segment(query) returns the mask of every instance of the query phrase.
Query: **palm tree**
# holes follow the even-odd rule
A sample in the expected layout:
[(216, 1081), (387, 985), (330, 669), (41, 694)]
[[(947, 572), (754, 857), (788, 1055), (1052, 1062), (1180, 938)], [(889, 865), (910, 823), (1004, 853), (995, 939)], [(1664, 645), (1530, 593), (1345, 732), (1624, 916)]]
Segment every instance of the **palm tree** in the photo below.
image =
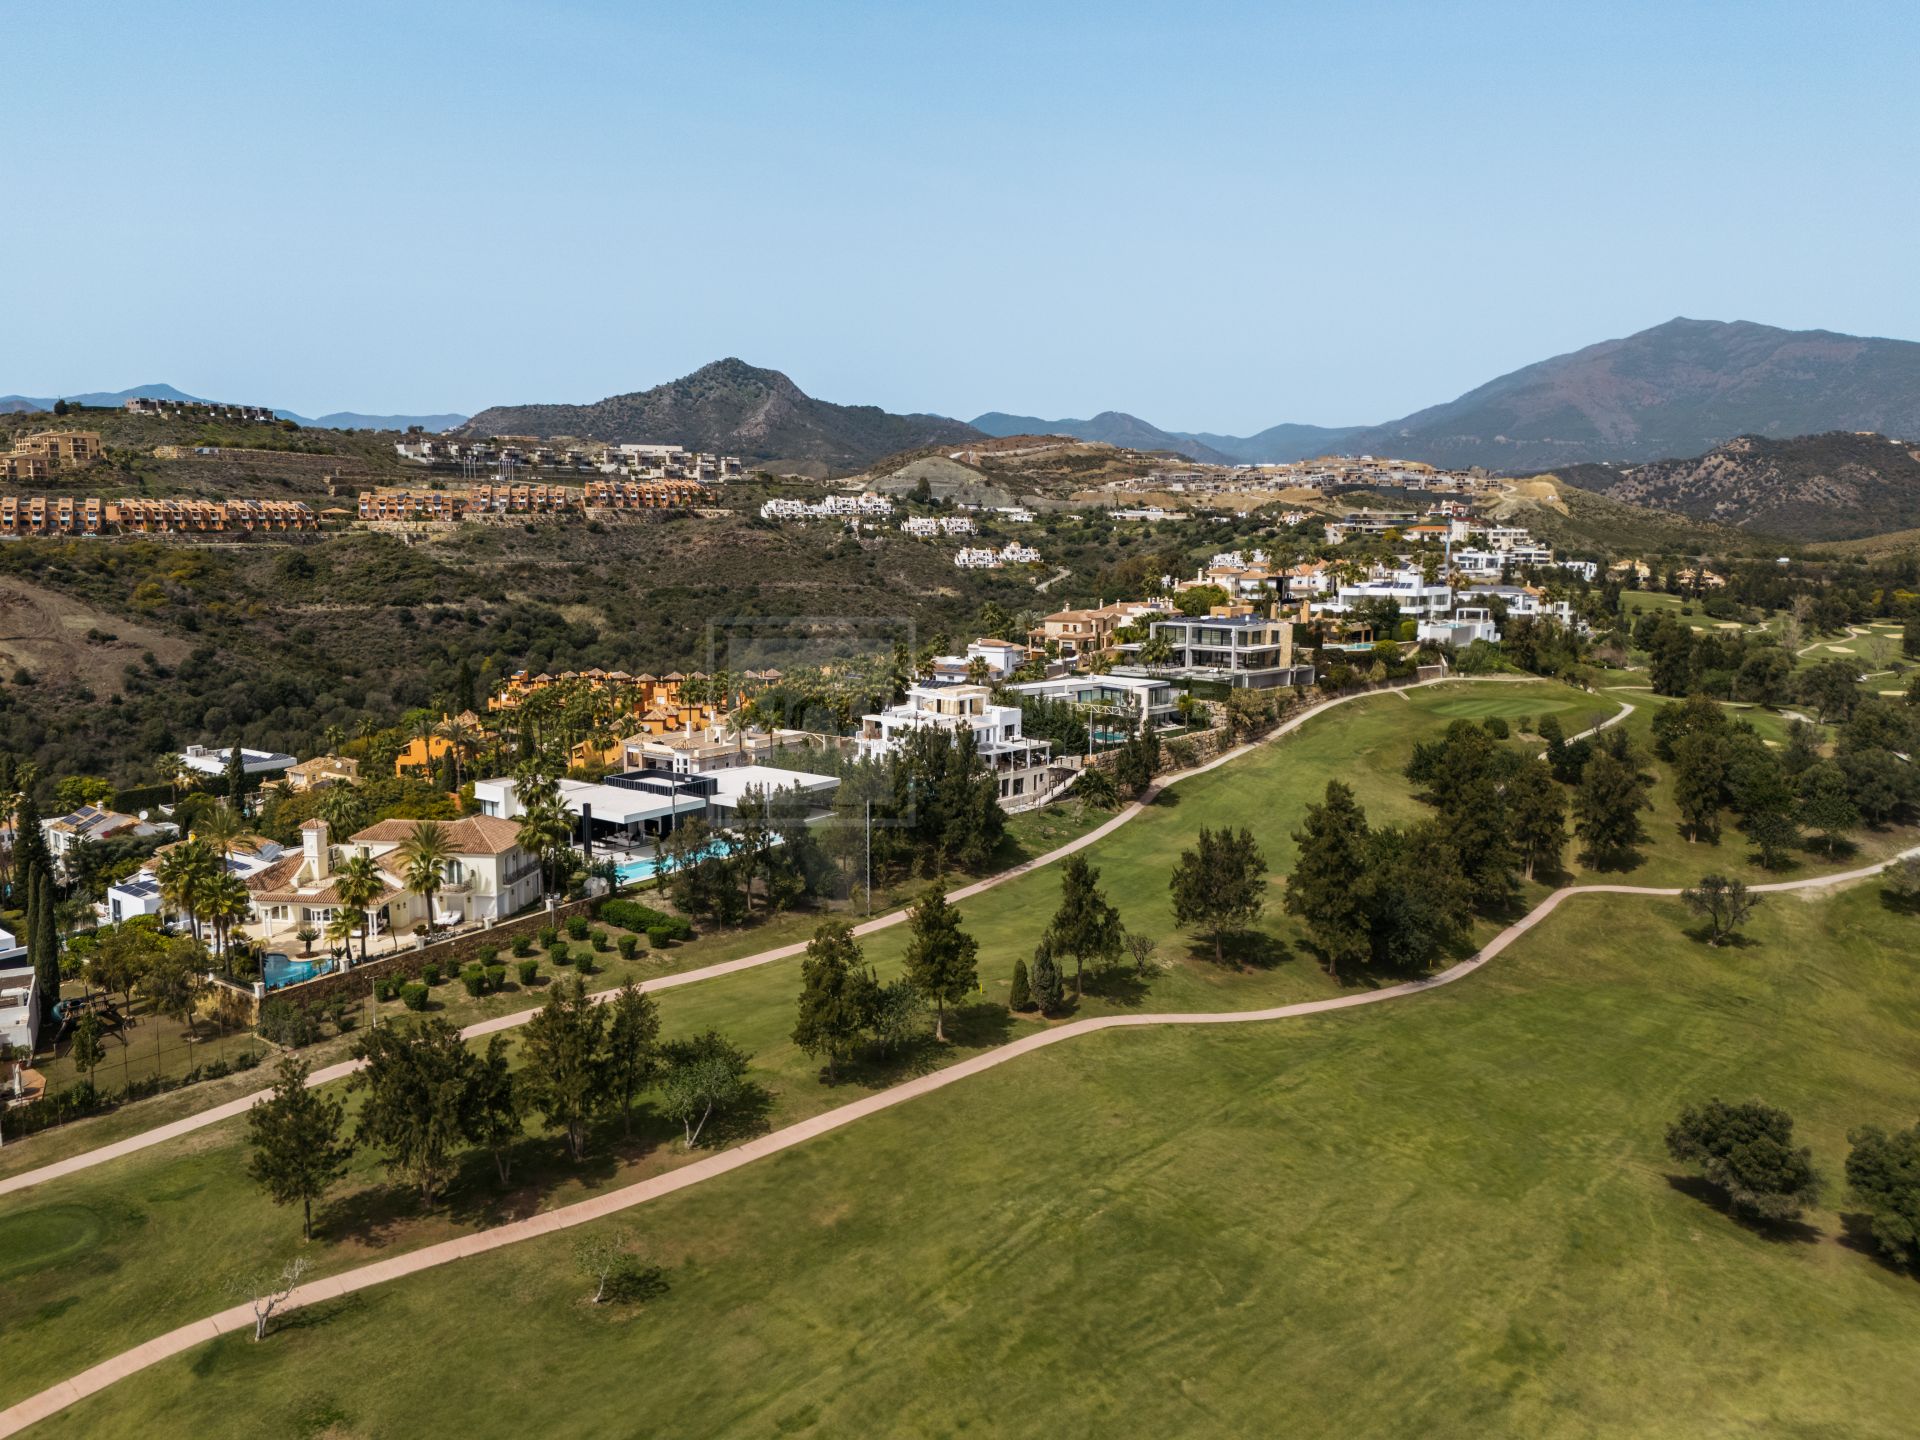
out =
[(434, 897), (443, 886), (445, 865), (455, 853), (439, 822), (431, 820), (418, 821), (408, 837), (399, 847), (398, 853), (405, 864), (405, 884), (426, 901), (428, 932), (435, 928)]
[(365, 960), (364, 949), (367, 917), (364, 911), (354, 907), (345, 907), (338, 910), (326, 925), (325, 937), (331, 947), (336, 949), (344, 947), (350, 958), (352, 937), (357, 929), (362, 937), (362, 964)]
[(174, 801), (178, 801), (182, 782), (193, 774), (186, 764), (183, 756), (177, 753), (162, 755), (155, 763), (155, 773), (163, 783), (168, 784)]
[(243, 922), (251, 912), (251, 895), (242, 879), (237, 875), (223, 869), (211, 881), (197, 903), (200, 915), (208, 921), (214, 932), (217, 950), (227, 961), (227, 970), (230, 976), (229, 939), (234, 926)]
[(455, 789), (459, 789), (462, 782), (464, 763), (475, 755), (479, 749), (480, 735), (475, 726), (461, 717), (444, 718), (435, 728), (435, 734), (446, 741), (454, 761)]
[(186, 913), (195, 940), (199, 939), (200, 905), (223, 870), (222, 864), (210, 847), (200, 840), (191, 838), (171, 848), (161, 858), (155, 872), (163, 902), (171, 909)]
[(323, 733), (323, 743), (329, 755), (339, 755), (341, 746), (345, 743), (346, 733), (342, 727), (336, 723), (327, 726)]
[(367, 960), (369, 913), (373, 905), (386, 890), (386, 883), (374, 861), (366, 854), (356, 854), (342, 865), (336, 873), (333, 888), (343, 905), (358, 913), (362, 964)]
[(249, 831), (247, 821), (230, 803), (221, 802), (205, 813), (196, 828), (198, 837), (218, 850), (223, 861), (231, 856), (234, 841)]
[(552, 865), (557, 876), (557, 859), (570, 847), (574, 829), (573, 817), (559, 801), (556, 793), (553, 797), (538, 796), (530, 803), (524, 798), (517, 839), (519, 844), (540, 861), (544, 896), (548, 880), (548, 867)]

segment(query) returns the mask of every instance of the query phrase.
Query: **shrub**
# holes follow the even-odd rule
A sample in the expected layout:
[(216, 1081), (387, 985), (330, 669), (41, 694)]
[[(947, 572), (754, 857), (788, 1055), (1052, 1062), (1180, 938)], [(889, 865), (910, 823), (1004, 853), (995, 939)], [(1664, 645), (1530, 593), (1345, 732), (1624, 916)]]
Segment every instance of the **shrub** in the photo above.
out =
[(589, 936), (594, 952), (606, 953), (610, 947), (609, 935), (604, 929), (593, 929)]
[(1034, 1007), (1030, 989), (1028, 968), (1023, 960), (1016, 960), (1012, 978), (1009, 999), (1009, 1009), (1018, 1012), (1029, 1011)]
[(260, 1056), (252, 1051), (246, 1051), (234, 1059), (232, 1063), (232, 1069), (236, 1072), (250, 1070), (258, 1065)]
[(484, 968), (494, 966), (500, 954), (500, 946), (488, 944), (477, 947), (476, 956), (477, 962)]
[(611, 899), (603, 902), (599, 908), (599, 917), (609, 923), (637, 933), (645, 933), (656, 927), (666, 927), (670, 939), (689, 940), (693, 938), (693, 929), (684, 917), (668, 914), (636, 901), (625, 899)]
[(486, 989), (486, 978), (482, 969), (476, 965), (471, 965), (462, 970), (461, 981), (469, 996), (477, 998), (483, 995)]
[(532, 954), (533, 946), (533, 936), (525, 934), (514, 936), (511, 942), (511, 949), (514, 956), (523, 958)]
[(646, 932), (651, 949), (664, 950), (671, 942), (672, 936), (670, 931), (665, 925), (656, 925), (648, 928)]
[(318, 1038), (318, 1024), (314, 1016), (303, 1006), (284, 998), (268, 999), (262, 1007), (256, 1031), (265, 1039), (289, 1048), (300, 1048), (312, 1043)]
[(571, 963), (571, 949), (565, 942), (556, 940), (550, 944), (548, 953), (551, 963), (557, 967), (564, 967)]
[(489, 993), (497, 993), (504, 987), (506, 976), (506, 970), (504, 965), (492, 964), (484, 967), (487, 989)]
[(637, 953), (639, 941), (637, 936), (630, 934), (622, 934), (617, 941), (617, 949), (622, 958), (632, 960)]
[(595, 966), (591, 954), (583, 952), (577, 956), (574, 963), (577, 973), (582, 976), (594, 974)]
[(519, 984), (524, 987), (531, 987), (537, 979), (539, 970), (539, 963), (537, 959), (520, 959), (516, 965)]
[(411, 982), (401, 986), (400, 997), (406, 1008), (413, 1011), (425, 1011), (428, 1002), (429, 988), (425, 983)]
[(1505, 718), (1496, 715), (1486, 717), (1483, 721), (1483, 728), (1497, 740), (1505, 740), (1509, 738), (1510, 730), (1508, 722)]
[(540, 927), (538, 934), (541, 947), (551, 950), (559, 935), (558, 929), (551, 925)]
[(589, 926), (589, 919), (583, 915), (572, 915), (565, 921), (568, 936), (574, 940), (582, 940), (587, 938)]
[(337, 991), (323, 1003), (323, 1011), (338, 1033), (345, 1034), (352, 1029), (355, 1017), (345, 993)]
[(376, 978), (374, 982), (374, 993), (377, 1001), (390, 1001), (398, 997), (403, 982), (401, 977), (396, 975), (384, 975)]
[(441, 981), (441, 969), (438, 963), (431, 962), (424, 965), (421, 972), (421, 979), (428, 986), (437, 986)]

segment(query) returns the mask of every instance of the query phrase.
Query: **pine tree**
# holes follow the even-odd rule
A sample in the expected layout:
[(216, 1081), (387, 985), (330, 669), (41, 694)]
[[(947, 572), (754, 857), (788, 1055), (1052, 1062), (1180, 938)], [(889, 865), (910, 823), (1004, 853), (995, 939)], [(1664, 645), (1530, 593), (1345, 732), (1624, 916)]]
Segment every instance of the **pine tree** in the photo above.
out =
[(1011, 1011), (1024, 1012), (1033, 1008), (1033, 1000), (1030, 988), (1028, 968), (1024, 960), (1016, 960), (1013, 973), (1008, 1004)]
[(247, 778), (245, 770), (244, 751), (237, 740), (231, 747), (226, 768), (226, 779), (229, 802), (237, 813), (243, 813), (247, 789)]
[(929, 888), (910, 913), (911, 938), (906, 958), (906, 977), (917, 992), (936, 1007), (936, 1040), (944, 1044), (944, 1012), (948, 1004), (956, 1004), (978, 986), (976, 939), (960, 928), (958, 910), (946, 902), (938, 887)]
[(308, 1066), (290, 1055), (281, 1061), (272, 1096), (248, 1111), (248, 1135), (252, 1150), (248, 1173), (276, 1204), (302, 1203), (304, 1237), (312, 1239), (312, 1206), (344, 1175), (353, 1147), (342, 1135), (345, 1105), (337, 1098), (326, 1097), (307, 1087)]
[(1285, 911), (1305, 921), (1313, 940), (1325, 956), (1329, 973), (1337, 976), (1342, 962), (1363, 960), (1370, 951), (1360, 892), (1366, 865), (1367, 820), (1351, 789), (1340, 781), (1328, 781), (1322, 803), (1308, 806), (1305, 824), (1293, 837), (1299, 849), (1284, 901)]
[(1169, 880), (1176, 923), (1211, 931), (1216, 965), (1223, 962), (1223, 933), (1246, 928), (1259, 915), (1265, 900), (1267, 864), (1250, 831), (1211, 830), (1201, 828), (1195, 848), (1182, 853)]
[(1055, 1013), (1065, 1003), (1064, 977), (1044, 940), (1036, 950), (1031, 971), (1031, 987), (1032, 999), (1043, 1016)]
[(849, 922), (835, 919), (823, 922), (809, 942), (802, 968), (803, 986), (792, 1040), (808, 1056), (825, 1055), (828, 1081), (836, 1079), (838, 1062), (852, 1057), (869, 1034), (878, 987)]
[(1054, 955), (1071, 955), (1075, 961), (1075, 998), (1084, 996), (1083, 975), (1085, 964), (1090, 961), (1099, 966), (1119, 959), (1124, 933), (1117, 911), (1108, 901), (1098, 885), (1099, 874), (1080, 854), (1070, 857), (1062, 868), (1062, 899), (1047, 933), (1048, 948)]

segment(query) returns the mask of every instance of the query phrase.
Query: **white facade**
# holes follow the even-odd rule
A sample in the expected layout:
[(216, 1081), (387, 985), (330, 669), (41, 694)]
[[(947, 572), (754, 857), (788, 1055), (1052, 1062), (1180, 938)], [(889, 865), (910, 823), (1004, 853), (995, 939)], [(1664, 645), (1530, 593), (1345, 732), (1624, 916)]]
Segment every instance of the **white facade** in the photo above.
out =
[(1459, 649), (1464, 648), (1478, 639), (1497, 644), (1501, 637), (1496, 623), (1488, 609), (1463, 607), (1446, 618), (1422, 621), (1418, 627), (1417, 638), (1422, 643), (1445, 645)]
[(926, 729), (971, 730), (982, 758), (998, 777), (1002, 801), (1029, 795), (1039, 788), (1040, 775), (1029, 777), (1030, 770), (1044, 772), (1050, 764), (1050, 743), (1024, 737), (1019, 707), (994, 704), (986, 685), (933, 686), (913, 685), (901, 703), (863, 717), (858, 745), (861, 758), (878, 758), (900, 747), (912, 732)]
[(890, 499), (867, 491), (859, 496), (831, 495), (812, 503), (791, 499), (770, 499), (764, 502), (759, 513), (762, 519), (801, 519), (863, 517), (882, 517), (891, 515), (894, 507)]
[(1041, 560), (1040, 552), (1035, 548), (1023, 545), (1016, 541), (1011, 541), (998, 551), (988, 547), (964, 547), (954, 555), (954, 564), (961, 568), (1001, 568), (1008, 565), (1038, 564)]
[(1403, 569), (1369, 579), (1358, 584), (1339, 586), (1338, 600), (1323, 608), (1336, 613), (1347, 613), (1369, 602), (1394, 601), (1403, 616), (1420, 619), (1444, 616), (1452, 608), (1452, 588), (1443, 581), (1427, 582), (1419, 570)]

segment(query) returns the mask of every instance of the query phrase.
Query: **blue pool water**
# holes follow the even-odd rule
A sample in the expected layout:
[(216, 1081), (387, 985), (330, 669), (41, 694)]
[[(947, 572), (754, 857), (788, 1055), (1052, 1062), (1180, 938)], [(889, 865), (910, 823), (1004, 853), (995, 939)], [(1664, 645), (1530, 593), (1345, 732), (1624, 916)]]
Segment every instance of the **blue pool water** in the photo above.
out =
[(266, 989), (273, 990), (332, 972), (333, 961), (323, 958), (297, 960), (282, 952), (270, 952), (262, 958), (262, 977)]
[[(617, 865), (617, 873), (622, 884), (653, 878), (661, 867), (658, 856), (623, 860)], [(716, 840), (698, 852), (697, 859), (704, 859), (725, 854), (730, 849), (724, 841)]]

